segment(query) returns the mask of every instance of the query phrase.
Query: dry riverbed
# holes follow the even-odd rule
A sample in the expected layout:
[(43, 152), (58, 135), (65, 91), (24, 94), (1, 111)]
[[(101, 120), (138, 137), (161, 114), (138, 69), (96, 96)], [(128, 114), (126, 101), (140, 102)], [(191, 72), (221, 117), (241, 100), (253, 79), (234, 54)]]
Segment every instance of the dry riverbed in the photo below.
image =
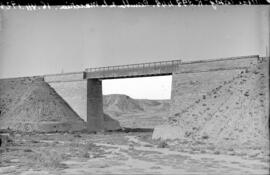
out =
[(57, 175), (112, 174), (257, 174), (269, 174), (269, 152), (261, 149), (246, 149), (218, 148), (204, 142), (193, 142), (188, 140), (165, 142), (151, 140), (152, 132), (135, 132), (131, 133), (115, 132), (107, 133), (89, 134), (83, 133), (76, 133), (72, 134), (66, 133), (40, 134), (11, 134), (13, 142), (4, 147), (0, 148), (0, 174), (5, 175), (9, 174), (36, 175), (54, 174)]

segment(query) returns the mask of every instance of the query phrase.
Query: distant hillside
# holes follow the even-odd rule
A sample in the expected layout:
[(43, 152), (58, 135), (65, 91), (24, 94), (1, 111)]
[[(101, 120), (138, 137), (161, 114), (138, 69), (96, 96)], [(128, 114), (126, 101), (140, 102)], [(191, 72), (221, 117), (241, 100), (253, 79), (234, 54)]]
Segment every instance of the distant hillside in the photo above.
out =
[(113, 111), (117, 113), (126, 113), (137, 112), (141, 112), (145, 110), (140, 106), (139, 102), (133, 99), (126, 95), (114, 94), (112, 95), (105, 95), (103, 98), (104, 110), (107, 111)]
[(126, 95), (118, 94), (113, 94), (109, 95), (103, 95), (104, 112), (108, 114), (119, 121), (122, 127), (141, 128), (153, 128), (157, 125), (164, 123), (167, 119), (170, 106), (170, 100), (158, 100), (138, 99), (134, 99)]
[(128, 113), (147, 112), (152, 112), (165, 111), (169, 110), (170, 103), (169, 100), (158, 100), (138, 99), (134, 99), (126, 95), (120, 94), (113, 94), (109, 95), (104, 95), (103, 97), (104, 111), (114, 112), (114, 113), (119, 115), (121, 114)]

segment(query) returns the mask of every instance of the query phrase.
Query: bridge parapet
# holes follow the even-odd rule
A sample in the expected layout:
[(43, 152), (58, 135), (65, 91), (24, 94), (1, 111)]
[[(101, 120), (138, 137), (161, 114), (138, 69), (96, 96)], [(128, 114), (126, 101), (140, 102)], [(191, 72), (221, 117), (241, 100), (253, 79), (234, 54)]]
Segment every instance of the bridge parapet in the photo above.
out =
[(85, 70), (87, 79), (104, 79), (123, 78), (140, 77), (149, 76), (153, 76), (170, 75), (175, 71), (176, 71), (179, 65), (180, 63), (181, 65), (181, 60), (173, 60), (171, 61), (166, 61), (154, 62), (137, 64), (121, 65), (117, 66), (113, 66), (94, 68), (88, 68)]
[(84, 79), (84, 72), (69, 72), (71, 73), (67, 73), (53, 74), (45, 75), (43, 76), (45, 81), (49, 83), (56, 82), (68, 82), (79, 81), (83, 81)]

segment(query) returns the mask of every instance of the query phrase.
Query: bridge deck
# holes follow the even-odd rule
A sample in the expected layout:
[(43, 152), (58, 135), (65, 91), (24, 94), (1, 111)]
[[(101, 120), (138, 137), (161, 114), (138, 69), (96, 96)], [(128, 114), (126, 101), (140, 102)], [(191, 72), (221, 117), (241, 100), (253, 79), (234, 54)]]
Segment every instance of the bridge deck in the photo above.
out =
[(148, 63), (134, 64), (126, 65), (112, 66), (96, 68), (88, 68), (85, 70), (85, 74), (86, 72), (85, 78), (90, 79), (107, 79), (122, 78), (143, 77), (148, 76), (152, 76), (171, 75), (178, 67), (180, 63), (181, 65), (181, 60), (174, 60), (170, 61), (152, 62)]

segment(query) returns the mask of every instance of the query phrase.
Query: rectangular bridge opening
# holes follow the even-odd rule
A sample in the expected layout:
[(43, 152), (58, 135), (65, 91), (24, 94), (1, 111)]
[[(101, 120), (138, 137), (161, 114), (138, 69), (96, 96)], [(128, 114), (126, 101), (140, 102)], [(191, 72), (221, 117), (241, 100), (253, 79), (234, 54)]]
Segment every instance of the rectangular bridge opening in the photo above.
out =
[(135, 129), (150, 130), (159, 125), (164, 124), (168, 117), (169, 113), (171, 94), (172, 75), (168, 75), (166, 76), (160, 76), (137, 78), (108, 79), (102, 80), (103, 102), (103, 110), (105, 114), (113, 119), (118, 121), (123, 128), (130, 129)]

